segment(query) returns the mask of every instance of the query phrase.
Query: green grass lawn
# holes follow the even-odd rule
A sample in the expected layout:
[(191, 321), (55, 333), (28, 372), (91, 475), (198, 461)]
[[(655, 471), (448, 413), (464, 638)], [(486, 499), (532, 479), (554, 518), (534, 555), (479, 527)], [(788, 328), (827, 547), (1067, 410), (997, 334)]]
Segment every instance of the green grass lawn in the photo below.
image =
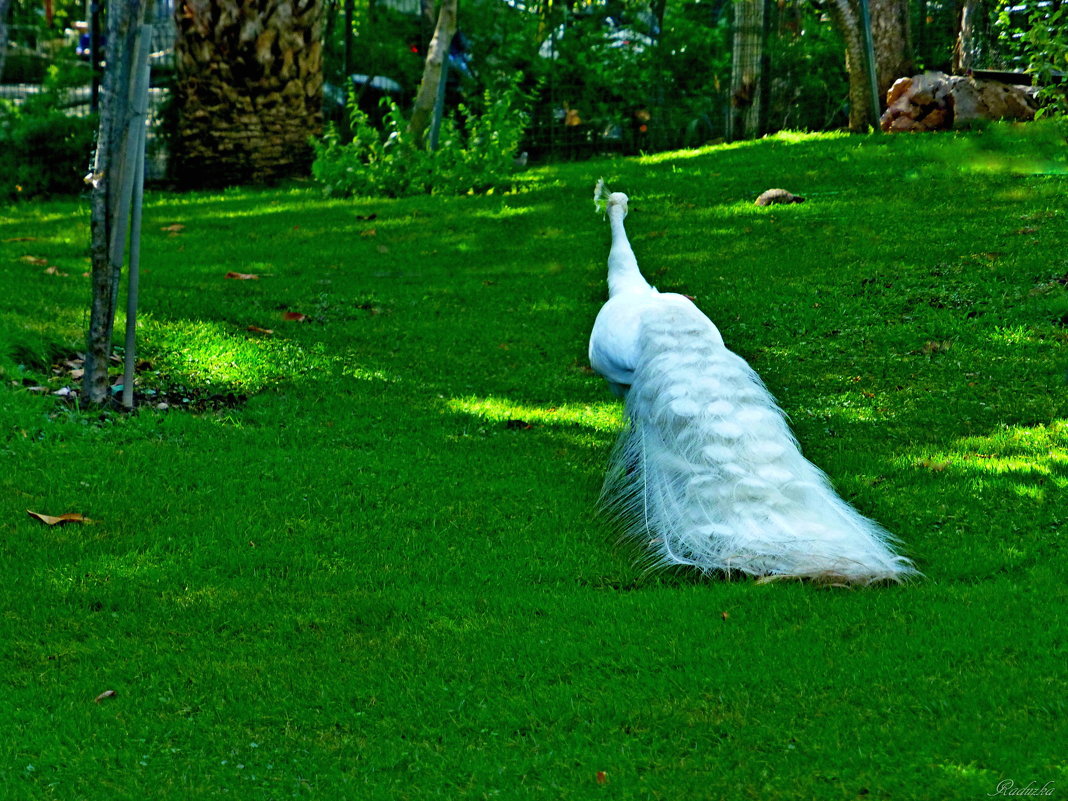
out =
[[(72, 383), (62, 364), (82, 347), (89, 303), (87, 205), (64, 201), (0, 209), (0, 608), (0, 797), (71, 799), (719, 799), (983, 798), (1005, 780), (1068, 792), (1064, 546), (1068, 519), (1068, 179), (1062, 144), (1051, 150), (1040, 129), (993, 128), (979, 134), (902, 137), (790, 136), (699, 151), (532, 169), (515, 195), (327, 202), (314, 186), (147, 197), (142, 264), (141, 386), (171, 404), (130, 415), (81, 411), (48, 393)], [(593, 508), (621, 409), (586, 363), (587, 334), (603, 298), (609, 227), (593, 210), (592, 187), (598, 176), (632, 197), (628, 226), (639, 261), (655, 285), (691, 294), (780, 399), (808, 456), (827, 471), (844, 497), (899, 536), (925, 576), (911, 584), (858, 590), (645, 573)], [(758, 209), (751, 200), (774, 185), (809, 197), (804, 205)], [(25, 510), (82, 513), (94, 523), (46, 528)], [(258, 274), (259, 280), (227, 280), (227, 271)]]

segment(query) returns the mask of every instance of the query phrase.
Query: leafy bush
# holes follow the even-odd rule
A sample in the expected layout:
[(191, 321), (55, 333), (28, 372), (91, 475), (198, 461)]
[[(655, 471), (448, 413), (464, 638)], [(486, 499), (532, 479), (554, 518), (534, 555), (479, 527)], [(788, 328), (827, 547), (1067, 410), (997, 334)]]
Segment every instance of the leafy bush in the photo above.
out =
[(999, 0), (994, 27), (1003, 65), (1012, 69), (1026, 69), (1038, 91), (1040, 108), (1036, 116), (1053, 116), (1068, 119), (1068, 87), (1061, 81), (1068, 70), (1068, 7), (1058, 4), (1051, 6), (1041, 3), (1034, 5), (1013, 3), (1008, 0)]
[(768, 116), (768, 130), (823, 130), (845, 127), (848, 123), (848, 79), (843, 58), (844, 44), (837, 30), (823, 19), (820, 8), (812, 4), (800, 4), (790, 7), (779, 7), (779, 34), (770, 36), (767, 44), (770, 84)]
[(388, 110), (384, 118), (384, 130), (380, 131), (372, 126), (367, 114), (350, 98), (349, 107), (352, 142), (343, 143), (336, 129), (331, 125), (322, 141), (313, 141), (315, 156), (312, 173), (330, 195), (408, 196), (427, 193), (452, 194), (483, 192), (510, 185), (515, 167), (515, 156), (525, 128), (527, 115), (520, 107), (523, 97), (514, 86), (497, 96), (486, 93), (481, 114), (461, 103), (459, 122), (446, 117), (442, 120), (437, 149), (430, 151), (408, 129), (408, 121), (395, 102), (384, 100)]
[(29, 96), (21, 105), (0, 101), (0, 198), (36, 197), (77, 193), (85, 188), (82, 179), (90, 160), (96, 126), (95, 116), (79, 117), (70, 115), (65, 108), (70, 86), (78, 77), (53, 65), (40, 94)]
[(1068, 72), (1068, 7), (1063, 5), (1052, 9), (1037, 9), (1031, 13), (1029, 30), (1023, 36), (1024, 50), (1028, 60), (1027, 72), (1032, 75), (1042, 105), (1036, 116), (1047, 116), (1068, 117), (1068, 86), (1061, 82)]

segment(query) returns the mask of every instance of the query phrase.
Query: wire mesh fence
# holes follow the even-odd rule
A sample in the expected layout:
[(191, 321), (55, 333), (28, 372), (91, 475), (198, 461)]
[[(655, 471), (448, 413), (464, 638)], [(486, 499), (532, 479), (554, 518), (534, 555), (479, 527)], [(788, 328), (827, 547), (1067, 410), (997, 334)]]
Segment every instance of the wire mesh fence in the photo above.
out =
[[(72, 28), (46, 36), (42, 29), (13, 27), (9, 32), (9, 43), (0, 80), (0, 101), (15, 111), (35, 107), (83, 120), (86, 127), (92, 127), (100, 101), (100, 78), (106, 53), (106, 37), (100, 34), (95, 49), (90, 45), (90, 24), (87, 20)], [(168, 171), (164, 122), (173, 76), (175, 29), (172, 0), (155, 0), (151, 18), (145, 21), (151, 25), (151, 60), (153, 78), (149, 98), (148, 139), (145, 175), (151, 180), (162, 180)], [(99, 54), (98, 69), (92, 70), (93, 54)], [(40, 152), (37, 158), (47, 160), (48, 152)], [(90, 154), (86, 153), (87, 169)]]

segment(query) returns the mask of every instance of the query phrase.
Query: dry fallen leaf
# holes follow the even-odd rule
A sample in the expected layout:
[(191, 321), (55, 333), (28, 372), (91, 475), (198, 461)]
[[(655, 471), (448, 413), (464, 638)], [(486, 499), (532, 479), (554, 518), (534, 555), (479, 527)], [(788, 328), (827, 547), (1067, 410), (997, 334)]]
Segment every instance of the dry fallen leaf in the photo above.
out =
[(726, 621), (729, 617), (729, 613), (726, 611), (722, 611), (721, 616), (722, 620)]
[(289, 321), (302, 322), (308, 320), (307, 316), (301, 313), (289, 311), (284, 313), (283, 319)]
[(53, 516), (39, 513), (27, 510), (27, 513), (32, 517), (50, 526), (62, 525), (75, 522), (82, 523), (89, 523), (94, 522), (79, 513), (67, 513), (57, 516)]
[(377, 230), (374, 228), (370, 228), (364, 230), (360, 232), (360, 237), (375, 237), (377, 234)]
[(255, 274), (249, 274), (230, 271), (226, 273), (225, 278), (236, 280), (259, 280), (259, 275)]
[(9, 238), (3, 240), (4, 243), (25, 242), (29, 242), (38, 241), (36, 237), (15, 237)]
[(23, 255), (20, 260), (26, 263), (37, 266), (48, 266), (48, 261), (47, 259), (30, 255)]
[(66, 277), (70, 274), (60, 271), (56, 266), (50, 266), (42, 272), (46, 273), (44, 274), (54, 275), (62, 277)]
[(605, 771), (596, 771), (596, 782), (599, 784), (606, 784), (608, 780), (607, 775)]
[(275, 333), (270, 329), (266, 329), (253, 325), (251, 325), (246, 329), (251, 332), (269, 335)]
[(176, 223), (171, 225), (163, 227), (159, 230), (170, 233), (175, 234), (179, 233), (185, 229), (185, 225)]
[(103, 700), (117, 697), (116, 691), (108, 689), (101, 693), (94, 699), (94, 703), (99, 703)]

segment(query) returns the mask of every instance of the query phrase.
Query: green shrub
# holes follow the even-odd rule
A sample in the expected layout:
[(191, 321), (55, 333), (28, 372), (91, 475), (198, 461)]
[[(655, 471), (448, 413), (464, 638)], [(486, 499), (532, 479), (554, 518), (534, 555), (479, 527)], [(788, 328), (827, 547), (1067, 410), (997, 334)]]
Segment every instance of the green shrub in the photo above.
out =
[(1058, 4), (1039, 4), (1030, 8), (1007, 0), (999, 0), (997, 17), (994, 24), (1004, 63), (1018, 69), (1024, 67), (1035, 85), (1040, 105), (1036, 117), (1050, 116), (1068, 119), (1068, 86), (1063, 81), (1063, 76), (1068, 73), (1068, 7)]
[(445, 194), (479, 193), (511, 185), (517, 150), (525, 128), (527, 115), (519, 106), (523, 99), (517, 88), (512, 87), (496, 96), (486, 93), (481, 114), (464, 105), (459, 106), (460, 122), (445, 117), (442, 121), (437, 148), (432, 151), (408, 131), (408, 122), (396, 103), (387, 100), (388, 111), (384, 119), (384, 130), (379, 131), (372, 126), (367, 115), (350, 98), (349, 107), (352, 142), (343, 143), (336, 129), (331, 125), (322, 141), (314, 141), (315, 159), (312, 169), (314, 177), (323, 184), (327, 194), (344, 196), (363, 195), (395, 197), (428, 193)]
[(0, 101), (0, 198), (38, 197), (78, 193), (84, 189), (83, 177), (87, 169), (91, 155), (96, 126), (96, 116), (75, 117), (65, 109), (69, 87), (77, 77), (53, 65), (40, 94), (30, 96), (20, 105)]
[(1068, 117), (1068, 87), (1062, 82), (1068, 70), (1068, 6), (1059, 6), (1053, 9), (1038, 9), (1031, 13), (1029, 30), (1023, 36), (1025, 54), (1028, 58), (1027, 72), (1032, 75), (1042, 105), (1036, 116)]

